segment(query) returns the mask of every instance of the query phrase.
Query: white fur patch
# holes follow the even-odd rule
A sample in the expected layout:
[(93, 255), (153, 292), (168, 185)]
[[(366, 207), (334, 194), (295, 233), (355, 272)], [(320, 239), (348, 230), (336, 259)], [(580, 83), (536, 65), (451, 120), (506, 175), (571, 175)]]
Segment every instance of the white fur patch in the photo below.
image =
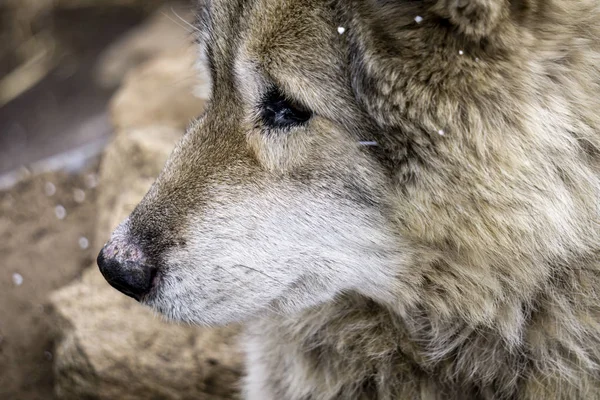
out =
[(402, 255), (398, 255), (398, 248), (380, 215), (375, 210), (366, 210), (348, 201), (335, 200), (324, 195), (312, 196), (305, 192), (282, 187), (263, 190), (250, 186), (217, 186), (209, 193), (212, 199), (208, 208), (199, 215), (193, 216), (187, 228), (186, 247), (174, 249), (168, 256), (158, 295), (148, 301), (151, 305), (172, 318), (200, 324), (222, 324), (241, 320), (268, 311), (291, 313), (328, 301), (343, 290), (355, 289), (373, 298), (383, 298), (393, 291), (395, 266), (402, 263)]

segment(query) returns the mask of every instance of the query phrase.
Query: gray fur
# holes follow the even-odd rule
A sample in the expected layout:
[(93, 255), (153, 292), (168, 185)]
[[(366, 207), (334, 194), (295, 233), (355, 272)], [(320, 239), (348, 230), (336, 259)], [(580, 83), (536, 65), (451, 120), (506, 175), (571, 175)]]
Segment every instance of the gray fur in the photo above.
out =
[[(129, 232), (159, 268), (156, 286), (143, 302), (172, 318), (202, 324), (248, 323), (246, 397), (251, 400), (404, 399), (600, 399), (600, 3), (596, 0), (422, 0), (205, 0), (199, 20), (204, 60), (212, 70), (212, 100), (205, 115), (190, 127), (152, 189), (129, 218)], [(306, 125), (283, 130), (266, 129), (257, 117), (265, 91), (271, 84), (315, 113)], [(376, 141), (377, 146), (360, 146), (360, 141)]]

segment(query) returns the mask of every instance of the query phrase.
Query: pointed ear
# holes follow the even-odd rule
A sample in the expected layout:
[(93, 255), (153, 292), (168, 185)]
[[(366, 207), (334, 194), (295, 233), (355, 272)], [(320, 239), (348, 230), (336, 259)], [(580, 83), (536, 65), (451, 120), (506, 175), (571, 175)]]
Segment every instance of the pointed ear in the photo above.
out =
[(508, 0), (438, 0), (432, 9), (436, 13), (442, 17), (447, 19), (461, 31), (464, 35), (479, 39), (488, 36), (496, 27), (500, 21), (508, 17), (510, 10), (510, 5)]

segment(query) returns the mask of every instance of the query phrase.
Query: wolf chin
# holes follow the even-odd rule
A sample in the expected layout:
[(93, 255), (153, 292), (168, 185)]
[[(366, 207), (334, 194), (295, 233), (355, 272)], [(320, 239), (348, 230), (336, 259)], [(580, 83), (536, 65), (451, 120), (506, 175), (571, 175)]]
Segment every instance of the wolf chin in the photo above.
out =
[(192, 123), (147, 195), (116, 231), (98, 257), (99, 268), (111, 285), (172, 319), (208, 326), (245, 321), (247, 364), (244, 393), (250, 400), (409, 399), (600, 399), (600, 2), (593, 0), (213, 0), (200, 3), (197, 23), (201, 66), (210, 73), (212, 92), (205, 114)]

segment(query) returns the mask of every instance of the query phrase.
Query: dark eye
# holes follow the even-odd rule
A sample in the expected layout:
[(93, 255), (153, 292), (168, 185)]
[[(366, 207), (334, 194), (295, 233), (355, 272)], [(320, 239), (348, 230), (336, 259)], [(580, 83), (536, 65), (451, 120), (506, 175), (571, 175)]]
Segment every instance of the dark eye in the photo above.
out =
[(263, 97), (260, 114), (263, 125), (270, 128), (287, 128), (305, 124), (311, 118), (312, 113), (308, 110), (295, 102), (288, 99), (277, 89), (272, 89)]

